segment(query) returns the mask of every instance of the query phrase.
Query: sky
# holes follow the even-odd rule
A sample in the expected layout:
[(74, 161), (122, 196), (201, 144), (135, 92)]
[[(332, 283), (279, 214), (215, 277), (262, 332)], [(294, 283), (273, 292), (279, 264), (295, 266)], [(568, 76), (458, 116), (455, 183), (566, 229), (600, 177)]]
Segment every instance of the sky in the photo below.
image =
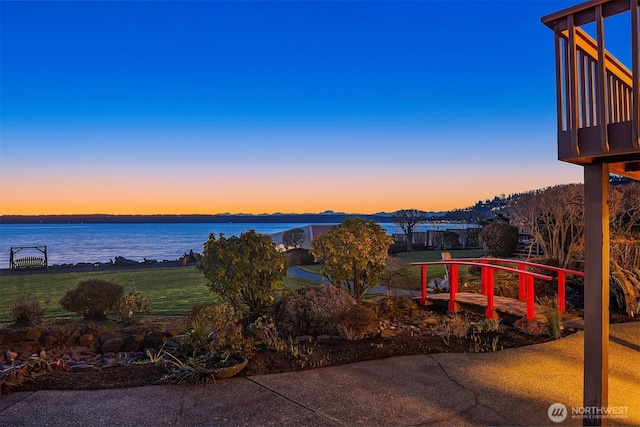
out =
[(578, 2), (540, 1), (346, 1), (42, 2), (0, 2), (0, 214), (136, 214), (295, 213), (333, 211), (368, 213), (414, 208), (430, 211), (464, 208), (484, 199), (565, 183), (582, 182), (582, 167), (557, 162), (553, 34), (539, 19)]

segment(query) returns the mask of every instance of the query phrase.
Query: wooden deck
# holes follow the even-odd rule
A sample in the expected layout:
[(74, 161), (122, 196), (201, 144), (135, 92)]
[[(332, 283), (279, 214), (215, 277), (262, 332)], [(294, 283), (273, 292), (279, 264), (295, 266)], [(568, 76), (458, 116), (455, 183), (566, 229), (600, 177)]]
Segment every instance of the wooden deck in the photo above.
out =
[[(499, 296), (494, 296), (494, 310), (499, 314), (501, 313), (513, 316), (526, 318), (526, 302), (514, 298), (510, 298)], [(487, 296), (477, 293), (461, 292), (456, 294), (456, 303), (462, 306), (466, 305), (484, 308), (487, 306)], [(563, 325), (578, 329), (582, 329), (582, 319), (574, 316), (563, 313)], [(427, 300), (434, 303), (445, 304), (449, 301), (449, 293), (438, 293), (436, 294), (427, 294)], [(535, 303), (535, 319), (539, 321), (546, 321), (544, 313), (544, 306)]]

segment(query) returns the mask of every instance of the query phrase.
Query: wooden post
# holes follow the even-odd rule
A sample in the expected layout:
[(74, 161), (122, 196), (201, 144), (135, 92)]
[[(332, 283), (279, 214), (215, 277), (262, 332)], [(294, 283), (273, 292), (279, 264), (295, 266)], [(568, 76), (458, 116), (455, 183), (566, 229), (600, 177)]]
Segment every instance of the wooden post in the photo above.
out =
[(427, 287), (427, 266), (425, 265), (421, 265), (421, 294), (420, 305), (424, 306), (426, 305)]
[[(585, 216), (585, 240), (584, 331), (584, 386), (583, 407), (604, 408), (608, 406), (608, 365), (609, 343), (609, 214), (608, 210), (609, 170), (608, 164), (592, 164), (584, 166)], [(607, 425), (607, 418), (585, 418), (582, 425)]]
[[(519, 276), (519, 301), (525, 301), (526, 297), (526, 279), (525, 275), (521, 274)], [(520, 262), (519, 266), (519, 270), (524, 271), (528, 270), (527, 269), (526, 264)]]
[(456, 305), (456, 294), (458, 291), (458, 265), (456, 264), (451, 265), (449, 277), (450, 297), (448, 307), (448, 312), (457, 312)]
[(565, 282), (565, 271), (558, 271), (558, 275), (557, 279), (558, 283), (557, 304), (558, 309), (561, 313), (565, 313), (566, 309)]

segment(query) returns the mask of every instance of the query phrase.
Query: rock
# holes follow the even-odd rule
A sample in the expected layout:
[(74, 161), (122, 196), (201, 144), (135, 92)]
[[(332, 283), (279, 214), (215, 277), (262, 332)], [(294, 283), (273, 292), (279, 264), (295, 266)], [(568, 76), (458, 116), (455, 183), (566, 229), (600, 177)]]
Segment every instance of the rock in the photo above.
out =
[(119, 266), (124, 266), (137, 265), (138, 263), (137, 261), (131, 260), (125, 258), (120, 256), (116, 256), (115, 260), (114, 265)]
[(110, 332), (106, 332), (106, 333), (100, 335), (99, 339), (98, 339), (100, 344), (102, 345), (103, 344), (107, 341), (119, 337), (115, 334)]
[(295, 344), (306, 343), (311, 342), (313, 341), (313, 337), (309, 335), (305, 335), (303, 336), (297, 336), (295, 339)]
[(117, 365), (118, 364), (118, 360), (114, 358), (108, 358), (110, 359), (105, 359), (102, 364), (102, 367), (112, 367)]
[(145, 334), (136, 334), (134, 335), (129, 335), (124, 338), (124, 345), (121, 351), (129, 352), (139, 350), (141, 350), (145, 341)]
[(151, 348), (156, 348), (160, 346), (166, 337), (167, 338), (171, 336), (170, 332), (164, 331), (154, 331), (146, 334), (144, 338), (144, 343), (146, 347)]
[(65, 343), (68, 346), (72, 346), (76, 343), (78, 338), (82, 335), (82, 333), (80, 329), (76, 329), (73, 333), (66, 338)]
[(51, 347), (56, 341), (56, 340), (55, 336), (51, 335), (42, 335), (39, 341), (40, 343), (43, 347)]
[(31, 328), (26, 330), (23, 336), (23, 339), (26, 340), (31, 341), (35, 341), (39, 339), (42, 334), (41, 330), (37, 328)]
[(78, 340), (79, 345), (83, 347), (93, 347), (97, 344), (97, 340), (95, 336), (91, 334), (84, 334), (79, 337)]
[(103, 354), (110, 353), (117, 353), (124, 344), (124, 340), (123, 339), (119, 337), (114, 337), (116, 338), (112, 338), (105, 341), (101, 344), (101, 350)]
[(101, 331), (101, 327), (97, 324), (94, 322), (90, 322), (84, 325), (83, 324), (82, 331), (81, 329), (82, 334), (91, 334), (96, 336), (100, 335)]

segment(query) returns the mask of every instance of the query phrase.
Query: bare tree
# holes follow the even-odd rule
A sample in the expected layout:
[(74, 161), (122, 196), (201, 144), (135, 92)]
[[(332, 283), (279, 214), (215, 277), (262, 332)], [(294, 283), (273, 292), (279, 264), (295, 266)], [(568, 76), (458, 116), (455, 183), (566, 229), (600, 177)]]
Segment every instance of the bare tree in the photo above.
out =
[(427, 223), (427, 213), (423, 211), (415, 209), (398, 210), (391, 218), (393, 223), (402, 229), (405, 235), (407, 244), (407, 251), (409, 252), (413, 251), (412, 243), (414, 230), (421, 225)]
[(410, 267), (400, 259), (396, 257), (387, 257), (384, 271), (381, 276), (382, 281), (386, 284), (387, 290), (387, 297), (392, 297), (392, 288), (405, 288), (409, 289), (414, 280)]
[(627, 184), (612, 186), (610, 190), (609, 205), (610, 211), (611, 229), (612, 233), (628, 234), (638, 227), (640, 220), (640, 182), (633, 182)]
[(512, 223), (524, 230), (532, 236), (547, 256), (556, 259), (560, 266), (566, 266), (570, 253), (583, 236), (584, 232), (583, 213), (583, 186), (578, 184), (571, 184), (552, 187), (521, 194), (513, 197), (508, 208), (509, 215)]

